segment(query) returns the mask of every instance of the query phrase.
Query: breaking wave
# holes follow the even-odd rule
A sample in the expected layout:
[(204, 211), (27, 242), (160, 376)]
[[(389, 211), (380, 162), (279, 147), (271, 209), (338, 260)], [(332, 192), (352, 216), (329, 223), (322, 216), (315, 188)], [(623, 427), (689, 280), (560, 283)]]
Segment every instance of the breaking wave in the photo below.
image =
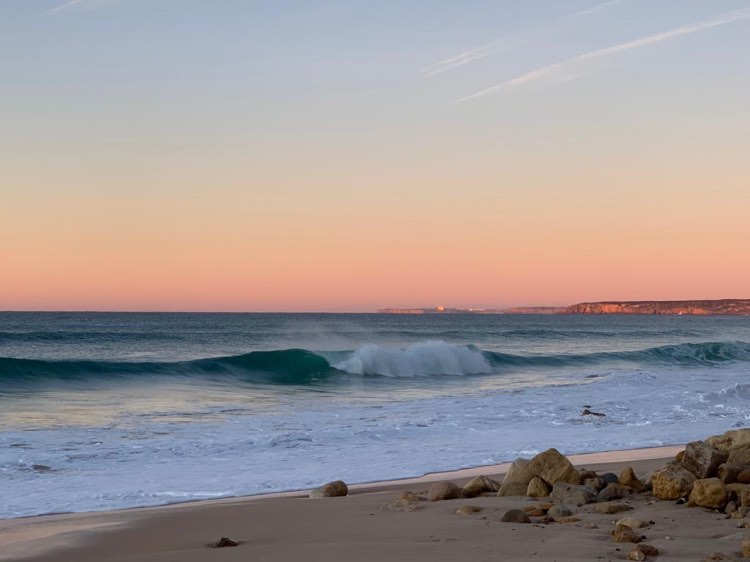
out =
[(414, 377), (499, 375), (521, 369), (551, 369), (628, 363), (632, 365), (667, 364), (688, 367), (692, 365), (710, 366), (739, 361), (750, 362), (750, 344), (742, 342), (713, 342), (680, 344), (633, 351), (546, 355), (518, 355), (484, 351), (472, 346), (453, 345), (438, 341), (415, 343), (402, 349), (369, 344), (350, 351), (320, 352), (298, 349), (253, 352), (242, 355), (173, 362), (91, 361), (83, 360), (43, 360), (0, 358), (0, 390), (58, 380), (123, 379), (147, 376), (197, 377), (234, 377), (245, 382), (264, 384), (304, 384), (324, 380), (334, 380), (338, 377), (373, 376), (396, 378)]

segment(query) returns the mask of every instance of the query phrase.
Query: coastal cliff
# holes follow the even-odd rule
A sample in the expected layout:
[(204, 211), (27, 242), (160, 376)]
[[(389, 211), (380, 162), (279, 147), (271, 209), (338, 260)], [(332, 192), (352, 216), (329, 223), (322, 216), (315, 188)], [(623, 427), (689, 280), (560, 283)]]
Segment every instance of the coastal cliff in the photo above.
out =
[(750, 299), (725, 299), (723, 300), (668, 301), (623, 301), (580, 303), (565, 308), (563, 312), (567, 314), (651, 314), (674, 315), (750, 315)]

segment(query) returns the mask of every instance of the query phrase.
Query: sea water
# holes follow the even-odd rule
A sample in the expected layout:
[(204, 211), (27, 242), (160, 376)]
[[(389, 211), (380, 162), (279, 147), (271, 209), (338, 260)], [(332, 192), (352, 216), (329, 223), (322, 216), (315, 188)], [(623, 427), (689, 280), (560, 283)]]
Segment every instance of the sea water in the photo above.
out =
[[(750, 424), (750, 317), (431, 315), (0, 313), (0, 518), (57, 512), (109, 509), (305, 488), (338, 478), (351, 483), (420, 475), (429, 472), (495, 463), (532, 455), (553, 445), (566, 454), (682, 443)], [(582, 416), (584, 407), (606, 415)]]

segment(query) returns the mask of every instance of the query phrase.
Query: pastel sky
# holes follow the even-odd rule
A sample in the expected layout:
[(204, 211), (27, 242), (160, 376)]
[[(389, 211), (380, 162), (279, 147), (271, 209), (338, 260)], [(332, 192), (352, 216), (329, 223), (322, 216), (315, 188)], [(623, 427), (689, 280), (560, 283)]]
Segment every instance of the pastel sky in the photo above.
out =
[(386, 306), (485, 306), (569, 304), (586, 300), (750, 297), (750, 0), (49, 0), (0, 0), (0, 310), (148, 310), (367, 311)]

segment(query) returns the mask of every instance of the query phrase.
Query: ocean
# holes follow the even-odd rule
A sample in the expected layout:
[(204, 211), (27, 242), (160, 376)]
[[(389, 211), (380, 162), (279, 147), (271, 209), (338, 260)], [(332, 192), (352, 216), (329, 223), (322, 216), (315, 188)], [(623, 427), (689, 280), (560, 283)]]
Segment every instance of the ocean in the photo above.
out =
[[(132, 507), (305, 488), (338, 478), (352, 484), (502, 462), (554, 447), (572, 453), (679, 444), (750, 423), (750, 317), (510, 315), (254, 314), (130, 313), (5, 313), (0, 315), (0, 518)], [(606, 416), (582, 416), (584, 407)]]

